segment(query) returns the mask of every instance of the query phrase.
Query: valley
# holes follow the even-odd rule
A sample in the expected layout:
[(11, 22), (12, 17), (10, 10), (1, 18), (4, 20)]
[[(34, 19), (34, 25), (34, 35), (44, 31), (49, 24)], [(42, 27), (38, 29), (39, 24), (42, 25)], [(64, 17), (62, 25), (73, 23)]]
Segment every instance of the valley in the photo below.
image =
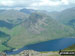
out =
[[(59, 12), (57, 12), (53, 14), (48, 14), (51, 12), (45, 12), (44, 14), (44, 11), (30, 10), (29, 9), (27, 13), (27, 11), (24, 11), (28, 9), (17, 10), (11, 9), (13, 10), (6, 10), (1, 12), (0, 15), (0, 52), (9, 51), (12, 53), (14, 51), (10, 49), (14, 48), (14, 50), (17, 49), (19, 50), (20, 49), (22, 51), (26, 49), (37, 51), (50, 51), (48, 52), (52, 51), (56, 51), (56, 52), (60, 50), (60, 49), (64, 50), (63, 49), (68, 47), (69, 46), (70, 46), (75, 43), (75, 36), (74, 21), (75, 23), (74, 19), (75, 17), (73, 16), (75, 16), (74, 13), (74, 8), (69, 8), (71, 9), (68, 9), (58, 13)], [(70, 12), (70, 10), (73, 10), (73, 12)], [(63, 14), (65, 13), (66, 15)], [(9, 38), (10, 35), (10, 40)], [(64, 47), (61, 46), (63, 45)], [(72, 13), (73, 15), (71, 15)], [(59, 14), (56, 14), (57, 13)], [(56, 17), (53, 17), (54, 16)], [(58, 45), (55, 45), (56, 44)], [(55, 46), (57, 47), (54, 47)]]

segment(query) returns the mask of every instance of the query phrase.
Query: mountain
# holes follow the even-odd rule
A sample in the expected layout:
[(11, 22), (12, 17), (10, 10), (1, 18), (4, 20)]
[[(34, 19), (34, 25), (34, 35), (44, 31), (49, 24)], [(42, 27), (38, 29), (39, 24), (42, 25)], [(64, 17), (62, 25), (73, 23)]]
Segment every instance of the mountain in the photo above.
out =
[(3, 50), (8, 50), (10, 49), (3, 44), (8, 40), (9, 34), (8, 34), (4, 32), (0, 31), (0, 52), (5, 51)]
[[(5, 32), (3, 33), (9, 34), (10, 38), (10, 39), (11, 40), (7, 41), (7, 45), (13, 48), (16, 48), (17, 49), (22, 47), (28, 45), (32, 44), (46, 41), (60, 38), (67, 37), (74, 37), (74, 29), (67, 25), (65, 25), (61, 23), (49, 15), (46, 13), (48, 12), (44, 13), (44, 11), (36, 11), (32, 13), (23, 12), (16, 10), (8, 10), (6, 11), (5, 11), (1, 13), (0, 14), (0, 31)], [(6, 38), (5, 40), (7, 40)]]
[(9, 36), (9, 35), (1, 31), (0, 32), (0, 37), (5, 37)]
[(18, 24), (22, 19), (24, 21), (26, 18), (27, 20), (28, 14), (23, 13), (16, 10), (8, 10), (6, 11), (5, 11), (1, 13), (0, 14), (0, 20), (4, 20), (4, 21), (14, 24)]
[(0, 20), (0, 27), (5, 27), (9, 29), (13, 28), (15, 25), (7, 22), (5, 21)]
[(23, 22), (19, 25), (15, 27), (12, 29), (11, 28), (10, 34), (11, 38), (8, 42), (8, 45), (14, 48), (20, 48), (27, 45), (41, 42), (50, 40), (64, 37), (72, 37), (74, 32), (73, 33), (74, 30), (73, 29), (69, 27), (64, 25), (65, 24), (57, 23), (59, 22), (53, 19), (49, 16), (43, 13), (32, 13), (27, 20)]
[(71, 20), (75, 20), (75, 6), (74, 8), (70, 8), (65, 10), (61, 12), (58, 19), (62, 22), (66, 24), (68, 24)]
[(75, 29), (75, 7), (67, 9), (66, 9), (60, 12), (53, 12), (49, 14), (53, 17), (51, 18), (53, 18), (57, 20), (61, 23), (66, 24), (64, 25), (68, 25)]
[(36, 11), (37, 10), (29, 9), (24, 9), (26, 8), (22, 9), (19, 11), (25, 13), (30, 14)]
[(4, 12), (5, 11), (7, 10), (0, 9), (0, 13)]
[(60, 12), (54, 11), (52, 12), (48, 12), (49, 15), (54, 19), (58, 19), (60, 14)]
[(18, 11), (16, 10), (7, 10), (1, 13), (0, 14), (0, 27), (5, 27), (9, 29), (10, 29), (19, 24), (28, 18), (29, 15)]

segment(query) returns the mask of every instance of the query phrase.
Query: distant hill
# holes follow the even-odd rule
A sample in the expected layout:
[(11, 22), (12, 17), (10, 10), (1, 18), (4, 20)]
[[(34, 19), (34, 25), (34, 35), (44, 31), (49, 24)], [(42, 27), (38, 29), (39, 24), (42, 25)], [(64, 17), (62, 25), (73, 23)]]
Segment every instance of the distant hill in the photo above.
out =
[(57, 20), (61, 23), (66, 24), (64, 25), (68, 25), (75, 29), (75, 7), (74, 7), (72, 8), (71, 8), (64, 10), (60, 12), (54, 12), (49, 14), (53, 17), (53, 18)]
[(30, 14), (34, 12), (36, 12), (36, 10), (30, 9), (24, 9), (26, 8), (22, 9), (19, 11), (25, 13)]
[(54, 11), (52, 12), (47, 13), (52, 17), (52, 18), (57, 20), (58, 19), (59, 19), (60, 12)]
[(66, 24), (70, 22), (71, 20), (75, 20), (75, 6), (74, 8), (70, 8), (65, 10), (61, 12), (58, 19), (62, 22)]
[(4, 12), (5, 11), (7, 10), (0, 9), (0, 13)]
[(18, 24), (20, 21), (21, 23), (21, 19), (23, 22), (26, 18), (27, 20), (28, 14), (23, 13), (16, 10), (7, 10), (1, 13), (0, 14), (0, 20), (4, 20), (4, 21), (14, 24)]

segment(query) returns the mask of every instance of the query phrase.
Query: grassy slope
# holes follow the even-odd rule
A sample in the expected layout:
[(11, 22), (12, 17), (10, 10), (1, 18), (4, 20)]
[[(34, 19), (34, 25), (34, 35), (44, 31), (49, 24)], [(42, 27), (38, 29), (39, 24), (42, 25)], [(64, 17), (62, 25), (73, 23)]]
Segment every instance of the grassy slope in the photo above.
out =
[[(61, 37), (70, 37), (71, 36), (72, 37), (72, 34), (73, 34), (73, 29), (68, 27), (62, 24), (58, 24), (59, 23), (47, 17), (47, 21), (45, 20), (46, 22), (43, 23), (48, 24), (48, 25), (44, 25), (44, 24), (37, 23), (38, 27), (36, 30), (34, 26), (36, 26), (34, 25), (33, 27), (35, 30), (39, 31), (40, 33), (39, 34), (34, 34), (32, 32), (28, 31), (28, 29), (24, 27), (24, 25), (20, 25), (15, 27), (15, 28), (12, 29), (10, 32), (10, 34), (12, 38), (11, 39), (8, 43), (8, 45), (16, 48), (20, 48), (26, 45), (28, 45), (28, 44), (38, 43), (38, 42), (42, 42), (42, 41), (48, 41), (48, 40), (52, 40), (52, 39), (61, 38)], [(40, 30), (40, 27), (45, 29), (43, 31), (39, 31)], [(30, 28), (32, 30), (32, 28)], [(15, 43), (13, 44), (13, 43)], [(42, 22), (42, 21), (41, 21)], [(37, 29), (38, 29), (38, 30)]]
[(75, 45), (73, 45), (69, 47), (64, 50), (75, 51)]
[[(27, 23), (30, 23), (30, 27), (27, 27), (31, 29), (30, 30), (34, 30), (35, 32), (36, 33), (37, 30), (39, 33), (40, 34), (33, 34), (33, 32), (31, 31), (28, 30), (30, 29), (25, 28), (25, 26), (21, 24), (17, 26), (10, 30), (6, 28), (0, 28), (0, 30), (4, 32), (9, 34), (11, 37), (11, 39), (8, 43), (9, 46), (16, 48), (20, 48), (26, 45), (40, 42), (45, 41), (46, 41), (58, 38), (67, 37), (72, 37), (74, 32), (75, 31), (71, 28), (62, 24), (61, 24), (54, 20), (50, 17), (43, 14), (39, 14), (37, 18), (36, 15), (38, 14), (33, 14), (32, 16), (32, 13), (30, 19), (29, 17), (29, 22)], [(2, 21), (3, 17), (6, 21), (6, 19), (11, 19), (9, 18), (14, 19), (16, 18), (17, 20), (18, 16), (19, 16), (19, 17), (24, 17), (22, 18), (23, 20), (26, 15), (23, 14), (24, 15), (22, 16), (21, 16), (18, 15), (23, 15), (22, 14), (23, 13), (19, 14), (18, 13), (17, 11), (16, 13), (17, 15), (14, 17), (12, 16), (14, 16), (13, 13), (14, 12), (10, 13), (12, 11), (9, 11), (9, 13), (7, 14), (6, 15), (7, 12), (4, 12), (3, 15), (5, 13), (5, 15), (3, 16), (0, 16), (2, 18), (0, 18)], [(23, 24), (27, 25), (24, 21)], [(8, 18), (4, 18), (4, 16), (6, 17), (7, 15), (7, 17)], [(10, 17), (9, 14), (11, 15)], [(36, 20), (37, 19), (39, 20)]]
[(69, 8), (64, 10), (60, 12), (51, 12), (50, 14), (53, 18), (58, 20), (63, 23), (68, 23), (70, 20), (75, 19), (75, 7), (71, 8)]
[[(73, 45), (69, 47), (64, 49), (64, 50), (61, 51), (75, 51), (75, 45)], [(63, 55), (66, 56), (75, 56), (75, 55)]]
[[(6, 22), (13, 23), (11, 24), (16, 24), (20, 21), (17, 20), (20, 19), (24, 20), (24, 19), (28, 17), (26, 16), (29, 16), (24, 13), (18, 12), (20, 11), (12, 10), (9, 10), (5, 11), (1, 13), (0, 14), (0, 20), (2, 20)], [(6, 41), (7, 41), (8, 38), (6, 38), (0, 37), (0, 51), (3, 51), (9, 49), (9, 48), (1, 44), (4, 43)], [(8, 29), (4, 27), (0, 27), (0, 31), (1, 31), (7, 34), (11, 35), (11, 33), (10, 29)]]
[(3, 43), (6, 41), (7, 41), (8, 38), (6, 38), (0, 37), (0, 52), (5, 51), (3, 50), (8, 50), (10, 49), (2, 44)]
[(29, 15), (18, 11), (16, 10), (8, 10), (6, 11), (5, 11), (1, 13), (0, 14), (0, 20), (2, 20), (13, 24), (17, 24), (24, 20), (28, 18)]
[[(5, 51), (3, 50), (8, 50), (10, 49), (2, 44), (3, 43), (9, 39), (6, 37), (0, 37), (0, 52)], [(5, 32), (3, 33), (9, 34), (9, 30), (6, 28), (0, 28), (0, 31)]]

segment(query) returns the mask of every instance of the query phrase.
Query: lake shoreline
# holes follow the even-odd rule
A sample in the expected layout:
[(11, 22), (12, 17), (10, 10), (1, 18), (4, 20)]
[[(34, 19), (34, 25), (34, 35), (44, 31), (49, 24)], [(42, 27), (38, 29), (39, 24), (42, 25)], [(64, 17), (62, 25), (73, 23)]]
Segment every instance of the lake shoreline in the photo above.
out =
[(11, 50), (12, 51), (6, 51), (6, 52), (8, 55), (13, 54), (17, 54), (24, 50), (32, 50), (41, 52), (44, 51), (56, 51), (63, 50), (63, 49), (68, 47), (74, 44), (75, 44), (75, 38), (59, 38), (61, 39), (51, 40), (47, 41), (34, 44), (29, 45), (19, 49), (15, 51)]

